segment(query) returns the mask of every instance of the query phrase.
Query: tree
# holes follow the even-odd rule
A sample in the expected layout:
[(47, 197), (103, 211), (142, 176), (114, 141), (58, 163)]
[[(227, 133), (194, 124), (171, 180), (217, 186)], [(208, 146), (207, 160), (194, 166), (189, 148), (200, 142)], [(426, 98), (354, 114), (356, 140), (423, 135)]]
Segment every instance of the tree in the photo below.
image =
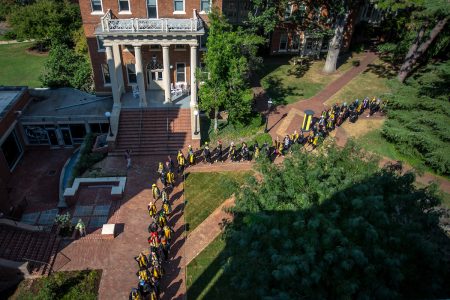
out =
[(73, 33), (81, 27), (81, 17), (78, 5), (73, 4), (66, 0), (62, 1), (52, 0), (39, 0), (32, 4), (19, 7), (12, 12), (8, 20), (18, 38), (23, 39), (37, 39), (42, 50), (43, 46), (47, 46), (51, 43), (64, 43), (71, 46)]
[(46, 62), (44, 71), (40, 78), (42, 85), (47, 87), (71, 87), (86, 91), (92, 91), (92, 72), (89, 60), (86, 55), (81, 55), (76, 53), (65, 45), (61, 44), (54, 44), (50, 50), (47, 62)]
[[(450, 13), (450, 3), (446, 0), (425, 1), (417, 0), (378, 0), (378, 4), (380, 8), (389, 9), (394, 12), (401, 10), (407, 10), (410, 14), (410, 23), (406, 25), (415, 31), (415, 37), (411, 44), (400, 68), (397, 78), (400, 82), (404, 82), (417, 65), (418, 61), (422, 59), (430, 48), (447, 26), (448, 16)], [(449, 42), (449, 38), (447, 34), (446, 41), (441, 47), (447, 46)]]
[(450, 291), (448, 284), (450, 266), (445, 254), (449, 247), (448, 238), (441, 239), (442, 233), (438, 225), (439, 216), (434, 207), (440, 203), (433, 187), (419, 189), (414, 186), (415, 176), (410, 173), (401, 175), (389, 170), (378, 170), (376, 161), (361, 154), (361, 150), (351, 143), (342, 150), (333, 145), (324, 148), (317, 155), (294, 151), (293, 157), (286, 159), (282, 166), (264, 164), (260, 166), (261, 180), (250, 180), (237, 197), (234, 212), (234, 221), (226, 230), (226, 260), (223, 277), (231, 277), (233, 285), (243, 299), (366, 299), (433, 298), (446, 297)]
[(243, 94), (247, 90), (249, 73), (251, 70), (250, 60), (254, 61), (256, 54), (258, 45), (263, 44), (263, 39), (253, 34), (246, 33), (240, 29), (234, 30), (231, 25), (227, 23), (223, 16), (214, 9), (209, 16), (210, 24), (207, 45), (208, 50), (204, 57), (206, 67), (205, 72), (198, 72), (200, 79), (204, 82), (200, 86), (199, 97), (200, 95), (200, 108), (205, 110), (209, 113), (214, 112), (214, 131), (218, 130), (217, 121), (220, 107), (225, 107), (229, 112), (229, 119), (232, 123), (244, 120), (251, 110), (251, 102), (243, 98)]

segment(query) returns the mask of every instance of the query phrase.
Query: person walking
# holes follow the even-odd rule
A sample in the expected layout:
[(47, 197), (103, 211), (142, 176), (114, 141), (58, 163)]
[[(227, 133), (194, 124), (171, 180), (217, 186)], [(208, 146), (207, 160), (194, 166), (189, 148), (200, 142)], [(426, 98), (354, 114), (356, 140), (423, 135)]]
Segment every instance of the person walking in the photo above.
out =
[(208, 142), (205, 142), (204, 148), (203, 151), (204, 163), (210, 163), (211, 165), (211, 153), (209, 147)]
[(161, 193), (159, 189), (156, 184), (153, 184), (152, 187), (152, 192), (153, 200), (155, 201), (159, 199), (161, 195)]
[(125, 157), (127, 165), (127, 169), (128, 171), (131, 167), (131, 150), (129, 149), (128, 148), (125, 152)]
[(191, 166), (195, 164), (195, 155), (191, 145), (189, 145), (188, 148), (188, 152), (189, 166)]
[(216, 158), (215, 162), (219, 162), (217, 161), (223, 162), (222, 158), (223, 156), (222, 143), (220, 139), (218, 142), (218, 144), (216, 150)]
[(147, 207), (149, 216), (152, 218), (154, 218), (155, 217), (157, 213), (157, 209), (155, 204), (153, 204), (155, 203), (150, 201)]
[(179, 174), (183, 174), (185, 166), (185, 158), (182, 152), (182, 150), (179, 150), (177, 156), (178, 168), (177, 173)]
[(78, 230), (80, 235), (80, 237), (86, 236), (86, 227), (84, 223), (81, 218), (78, 221), (78, 222), (75, 227), (75, 230)]
[(164, 235), (161, 239), (161, 249), (163, 253), (164, 257), (164, 260), (167, 261), (169, 256), (170, 245), (165, 236)]

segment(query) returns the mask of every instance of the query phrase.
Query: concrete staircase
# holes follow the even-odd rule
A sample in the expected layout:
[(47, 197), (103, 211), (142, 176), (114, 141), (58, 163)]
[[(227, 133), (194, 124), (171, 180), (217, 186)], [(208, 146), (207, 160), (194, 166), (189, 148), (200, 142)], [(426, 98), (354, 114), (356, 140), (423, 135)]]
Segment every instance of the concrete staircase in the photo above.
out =
[(199, 147), (199, 141), (192, 141), (191, 120), (191, 113), (190, 109), (171, 108), (164, 108), (160, 109), (122, 109), (120, 114), (118, 134), (116, 141), (115, 149), (109, 155), (119, 155), (123, 156), (126, 149), (132, 150), (132, 155), (159, 155), (176, 154), (179, 149), (186, 149), (190, 143), (194, 148)]
[(50, 273), (50, 267), (54, 262), (58, 249), (60, 239), (53, 233), (49, 232), (42, 232), (30, 231), (5, 225), (0, 225), (0, 258), (12, 261), (23, 262), (29, 261), (28, 270), (31, 274), (38, 275), (46, 275)]

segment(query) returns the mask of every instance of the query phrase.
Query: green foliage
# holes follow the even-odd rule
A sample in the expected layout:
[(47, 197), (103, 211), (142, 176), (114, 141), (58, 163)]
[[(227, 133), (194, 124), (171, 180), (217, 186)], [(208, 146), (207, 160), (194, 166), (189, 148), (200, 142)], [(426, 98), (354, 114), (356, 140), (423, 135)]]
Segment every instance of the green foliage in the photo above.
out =
[(106, 153), (97, 153), (91, 152), (96, 139), (96, 135), (90, 133), (86, 135), (85, 139), (80, 149), (80, 155), (79, 159), (74, 167), (72, 171), (72, 180), (77, 177), (81, 176), (81, 175), (95, 164), (100, 161), (106, 157)]
[(408, 156), (416, 157), (439, 174), (450, 175), (450, 154), (448, 150), (450, 146), (450, 104), (448, 100), (450, 96), (450, 89), (448, 85), (450, 74), (450, 61), (446, 62), (426, 67), (419, 73), (412, 78), (404, 85), (393, 83), (394, 93), (390, 96), (388, 118), (382, 130), (382, 134), (389, 142), (393, 143), (400, 152)]
[(30, 299), (43, 300), (53, 299), (70, 300), (74, 299), (93, 300), (98, 298), (98, 291), (101, 275), (101, 271), (93, 270), (82, 270), (84, 271), (57, 272), (48, 277), (43, 277), (34, 281), (30, 288), (25, 282), (19, 286), (16, 298), (26, 300)]
[(54, 222), (61, 228), (66, 228), (70, 226), (71, 218), (71, 216), (69, 212), (66, 213), (61, 215), (59, 214), (56, 215)]
[(438, 227), (439, 216), (432, 208), (440, 203), (433, 188), (418, 189), (414, 186), (415, 176), (411, 174), (399, 175), (386, 170), (378, 172), (376, 160), (362, 157), (360, 149), (350, 142), (343, 150), (334, 146), (322, 148), (317, 156), (297, 151), (280, 166), (269, 164), (261, 164), (262, 182), (254, 180), (244, 187), (236, 201), (234, 222), (226, 233), (226, 262), (223, 276), (231, 277), (231, 283), (243, 298), (250, 299), (357, 299), (430, 298), (445, 297), (449, 292), (448, 279), (450, 267), (444, 257), (445, 249), (440, 252), (437, 235), (441, 233)]
[(249, 73), (254, 65), (258, 45), (262, 44), (264, 40), (255, 35), (246, 33), (240, 29), (233, 30), (220, 13), (215, 10), (209, 16), (210, 24), (207, 45), (208, 50), (204, 56), (207, 75), (199, 78), (204, 82), (200, 87), (199, 95), (200, 99), (200, 108), (210, 113), (213, 111), (217, 112), (220, 108), (224, 108), (228, 111), (229, 117), (229, 121), (233, 123), (240, 122), (244, 122), (250, 113), (252, 101), (245, 95), (248, 88), (247, 84)]
[(53, 87), (73, 87), (87, 92), (92, 91), (93, 82), (91, 66), (87, 56), (78, 54), (73, 50), (69, 49), (65, 44), (54, 44), (49, 54), (48, 59), (45, 65), (45, 69), (40, 78), (43, 86), (55, 88)]
[(38, 0), (30, 5), (16, 7), (10, 15), (8, 20), (18, 37), (22, 39), (35, 39), (46, 44), (51, 43), (64, 43), (70, 45), (72, 41), (72, 33), (81, 27), (81, 17), (78, 5), (68, 1), (46, 0)]
[(74, 47), (74, 51), (78, 54), (83, 55), (87, 55), (88, 53), (88, 49), (87, 40), (85, 35), (84, 30), (81, 26), (78, 30), (73, 33), (73, 41), (75, 45)]
[(13, 0), (0, 0), (0, 21), (5, 21), (10, 14), (10, 13), (16, 9), (19, 4), (19, 1)]

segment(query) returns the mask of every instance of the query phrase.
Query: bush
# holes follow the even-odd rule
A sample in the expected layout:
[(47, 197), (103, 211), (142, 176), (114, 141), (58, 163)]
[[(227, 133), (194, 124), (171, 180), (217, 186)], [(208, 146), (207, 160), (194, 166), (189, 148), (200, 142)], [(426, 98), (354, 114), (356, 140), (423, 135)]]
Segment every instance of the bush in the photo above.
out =
[(352, 64), (354, 67), (358, 67), (360, 64), (360, 60), (354, 60), (353, 62), (352, 60)]
[(80, 156), (78, 161), (74, 167), (72, 173), (72, 177), (71, 182), (75, 178), (80, 176), (95, 164), (105, 158), (107, 154), (105, 153), (91, 152), (96, 139), (97, 135), (91, 133), (86, 135), (85, 139), (80, 149)]
[(3, 36), (6, 40), (14, 40), (18, 37), (17, 36), (14, 31), (10, 31), (6, 32)]

